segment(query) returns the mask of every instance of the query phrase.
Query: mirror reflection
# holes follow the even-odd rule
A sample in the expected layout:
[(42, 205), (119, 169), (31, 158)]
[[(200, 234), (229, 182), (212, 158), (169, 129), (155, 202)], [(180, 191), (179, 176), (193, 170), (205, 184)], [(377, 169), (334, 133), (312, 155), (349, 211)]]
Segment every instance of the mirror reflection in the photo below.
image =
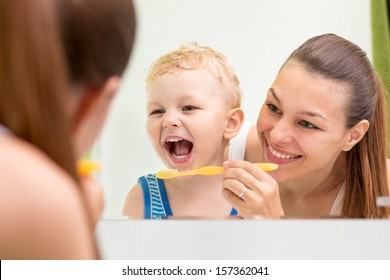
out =
[[(173, 213), (173, 218), (231, 218), (280, 217), (291, 218), (350, 217), (381, 216), (386, 215), (385, 207), (375, 207), (375, 195), (387, 194), (382, 183), (371, 182), (371, 190), (362, 185), (361, 190), (372, 195), (365, 201), (372, 206), (355, 205), (361, 193), (351, 193), (351, 186), (369, 178), (376, 178), (383, 183), (385, 159), (375, 164), (382, 167), (365, 177), (356, 175), (363, 166), (354, 164), (364, 162), (352, 152), (363, 146), (373, 124), (369, 122), (374, 108), (368, 115), (352, 116), (345, 109), (353, 87), (362, 88), (346, 77), (343, 81), (336, 73), (320, 72), (328, 68), (348, 72), (355, 70), (358, 77), (369, 67), (372, 58), (369, 1), (352, 1), (317, 3), (307, 0), (298, 3), (281, 1), (247, 1), (244, 6), (235, 0), (199, 1), (195, 3), (177, 0), (161, 1), (135, 1), (140, 24), (134, 53), (105, 129), (91, 155), (103, 164), (103, 170), (97, 175), (105, 188), (107, 206), (102, 218), (114, 218), (125, 214), (132, 218), (143, 218), (146, 213), (163, 217)], [(202, 176), (186, 176), (162, 180), (149, 175), (169, 168), (186, 171), (208, 166), (220, 166), (229, 158), (246, 160), (257, 163), (277, 163), (278, 169), (266, 172), (252, 164), (232, 161), (224, 167), (229, 180), (222, 180), (224, 175)], [(181, 53), (203, 52), (212, 54), (198, 62), (179, 60), (182, 64), (178, 69), (162, 63), (164, 58), (171, 61)], [(330, 64), (312, 65), (305, 59), (310, 53), (313, 59), (322, 59)], [(358, 167), (357, 173), (351, 173), (348, 163)], [(363, 51), (368, 55), (361, 60), (357, 54)], [(315, 36), (326, 33), (334, 33), (340, 36)], [(374, 88), (376, 83), (375, 76), (370, 76)], [(304, 43), (303, 48), (289, 55)], [(259, 201), (269, 201), (259, 207)], [(339, 63), (350, 58), (345, 65)], [(363, 67), (350, 67), (354, 63)], [(358, 102), (356, 106), (368, 107)], [(335, 20), (329, 21), (329, 13)]]

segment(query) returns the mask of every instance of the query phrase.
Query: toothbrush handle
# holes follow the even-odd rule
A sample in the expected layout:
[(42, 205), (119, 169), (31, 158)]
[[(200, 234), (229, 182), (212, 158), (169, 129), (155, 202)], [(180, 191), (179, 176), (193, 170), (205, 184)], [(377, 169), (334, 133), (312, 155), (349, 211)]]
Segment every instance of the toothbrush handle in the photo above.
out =
[(256, 163), (254, 164), (263, 170), (267, 172), (270, 171), (274, 170), (278, 168), (278, 165), (277, 164), (269, 163)]
[(224, 173), (225, 169), (224, 167), (220, 166), (206, 166), (196, 170), (199, 172), (196, 174), (205, 175), (215, 175)]
[(176, 177), (179, 176), (197, 175), (200, 174), (199, 171), (199, 169), (194, 169), (196, 170), (181, 171), (176, 173), (175, 175)]

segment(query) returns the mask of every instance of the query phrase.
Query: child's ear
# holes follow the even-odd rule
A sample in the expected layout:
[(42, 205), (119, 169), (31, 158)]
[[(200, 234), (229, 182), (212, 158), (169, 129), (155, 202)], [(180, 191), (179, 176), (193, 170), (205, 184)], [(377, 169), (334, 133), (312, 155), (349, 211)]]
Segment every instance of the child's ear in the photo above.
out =
[(240, 108), (235, 108), (230, 110), (229, 110), (226, 116), (226, 125), (224, 133), (224, 138), (229, 140), (231, 139), (238, 134), (244, 121), (244, 113), (242, 109)]
[(362, 120), (353, 127), (350, 130), (348, 134), (348, 138), (343, 147), (343, 151), (348, 151), (361, 140), (367, 131), (369, 127), (369, 122), (366, 120)]

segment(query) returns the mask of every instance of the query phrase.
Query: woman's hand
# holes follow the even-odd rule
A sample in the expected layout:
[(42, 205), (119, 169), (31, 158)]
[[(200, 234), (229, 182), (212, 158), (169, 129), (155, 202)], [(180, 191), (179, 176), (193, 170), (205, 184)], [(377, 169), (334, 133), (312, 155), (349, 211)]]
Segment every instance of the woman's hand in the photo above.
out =
[(104, 209), (105, 204), (104, 199), (104, 193), (102, 185), (91, 175), (81, 176), (81, 182), (83, 194), (84, 194), (88, 205), (93, 221), (95, 227), (100, 218)]
[(227, 169), (224, 174), (223, 188), (222, 193), (225, 198), (238, 212), (241, 217), (249, 219), (252, 218), (280, 218), (284, 216), (284, 212), (281, 203), (278, 184), (270, 175), (255, 165), (249, 162), (233, 160), (224, 163), (224, 167)]

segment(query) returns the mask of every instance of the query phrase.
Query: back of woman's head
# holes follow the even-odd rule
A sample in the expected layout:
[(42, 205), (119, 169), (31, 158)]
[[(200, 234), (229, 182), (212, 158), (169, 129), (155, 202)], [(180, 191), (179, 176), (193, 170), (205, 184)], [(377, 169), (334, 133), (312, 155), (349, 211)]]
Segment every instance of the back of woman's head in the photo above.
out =
[(323, 78), (332, 80), (336, 83), (344, 86), (345, 102), (343, 106), (346, 122), (346, 129), (350, 129), (362, 120), (368, 120), (370, 125), (366, 134), (358, 144), (346, 153), (346, 196), (344, 200), (343, 215), (350, 217), (380, 217), (384, 215), (383, 209), (378, 209), (375, 204), (376, 197), (388, 194), (386, 163), (386, 129), (385, 94), (384, 89), (373, 67), (366, 54), (360, 47), (345, 39), (333, 34), (325, 34), (308, 40), (290, 55), (287, 61), (294, 61), (302, 64), (307, 71)]
[(18, 0), (0, 0), (0, 123), (9, 128), (16, 136), (29, 142), (39, 148), (77, 180), (73, 146), (71, 139), (71, 120), (69, 116), (70, 90), (70, 83), (81, 83), (93, 85), (99, 85), (113, 75), (121, 75), (126, 67), (132, 49), (135, 33), (135, 16), (132, 0), (36, 0), (32, 1)]
[(71, 82), (76, 83), (100, 84), (113, 75), (121, 76), (126, 68), (133, 45), (135, 36), (136, 21), (134, 7), (131, 0), (58, 0), (58, 10), (60, 17), (60, 23), (62, 30), (66, 56), (69, 63)]

